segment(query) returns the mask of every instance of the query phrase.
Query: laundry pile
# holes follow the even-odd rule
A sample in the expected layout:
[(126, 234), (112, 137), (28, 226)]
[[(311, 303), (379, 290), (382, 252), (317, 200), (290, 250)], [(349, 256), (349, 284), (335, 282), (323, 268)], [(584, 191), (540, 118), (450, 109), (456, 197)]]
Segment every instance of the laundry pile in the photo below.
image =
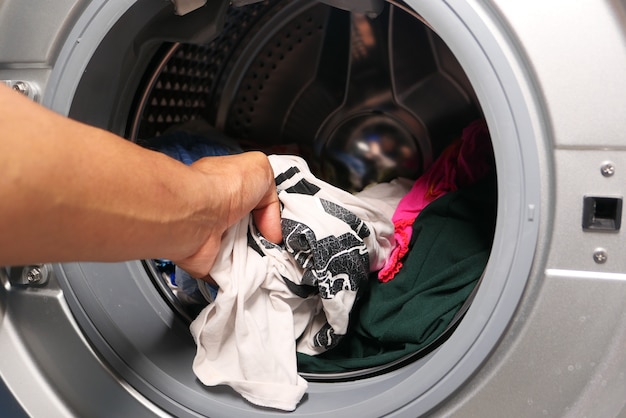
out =
[(396, 243), (392, 254), (378, 274), (379, 281), (386, 282), (391, 280), (402, 267), (402, 260), (407, 253), (412, 234), (412, 225), (419, 214), (427, 205), (445, 194), (473, 184), (484, 177), (494, 166), (490, 140), (486, 124), (481, 119), (472, 123), (464, 129), (462, 136), (448, 145), (429, 169), (415, 181), (410, 191), (400, 202), (393, 216)]
[(438, 198), (423, 209), (412, 226), (412, 235), (402, 267), (391, 281), (369, 280), (355, 307), (348, 334), (332, 350), (317, 356), (298, 353), (298, 368), (300, 372), (325, 373), (336, 373), (355, 370), (363, 370), (391, 363), (429, 349), (432, 343), (446, 331), (481, 277), (489, 257), (493, 238), (496, 214), (496, 177), (490, 174), (475, 184), (449, 193)]
[[(253, 404), (290, 411), (295, 409), (307, 389), (307, 383), (297, 371), (334, 372), (371, 367), (399, 359), (426, 346), (444, 331), (472, 290), (483, 271), (489, 255), (495, 222), (495, 177), (489, 135), (484, 121), (469, 124), (458, 140), (449, 145), (426, 172), (414, 182), (404, 179), (373, 185), (356, 194), (347, 193), (315, 177), (303, 159), (288, 155), (269, 155), (274, 172), (281, 209), (283, 243), (276, 245), (264, 239), (257, 231), (250, 215), (228, 229), (223, 238), (217, 260), (210, 273), (218, 286), (214, 301), (204, 308), (189, 327), (198, 347), (192, 368), (200, 381), (209, 386), (227, 384)], [(219, 153), (191, 147), (180, 140), (173, 146), (167, 136), (149, 146), (187, 163), (203, 156), (237, 152), (237, 147), (221, 140), (216, 144)]]

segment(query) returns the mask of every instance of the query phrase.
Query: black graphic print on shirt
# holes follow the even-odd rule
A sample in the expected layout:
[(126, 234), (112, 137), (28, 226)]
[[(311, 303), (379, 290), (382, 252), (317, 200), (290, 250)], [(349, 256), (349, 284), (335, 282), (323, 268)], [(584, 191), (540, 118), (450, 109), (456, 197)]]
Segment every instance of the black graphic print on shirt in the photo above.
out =
[(321, 190), (320, 187), (317, 186), (305, 179), (302, 179), (292, 186), (283, 190), (288, 193), (294, 193), (313, 196), (314, 195)]
[(361, 238), (365, 238), (369, 236), (370, 232), (366, 224), (352, 212), (339, 205), (321, 198), (320, 201), (325, 212), (341, 220), (350, 226), (353, 231)]
[(369, 260), (366, 245), (356, 234), (346, 233), (338, 237), (328, 236), (318, 240), (312, 230), (308, 226), (296, 221), (283, 218), (282, 220), (284, 243), (286, 249), (305, 270), (302, 280), (304, 284), (318, 286), (321, 298), (330, 299), (343, 290), (357, 291), (362, 280), (366, 280), (369, 270)]
[(326, 349), (330, 349), (337, 345), (341, 336), (336, 335), (331, 325), (327, 322), (319, 331), (315, 336), (315, 346), (321, 347), (325, 347)]
[(284, 182), (288, 180), (297, 174), (301, 172), (300, 171), (298, 167), (290, 167), (289, 169), (280, 174), (276, 176), (275, 177), (275, 183), (278, 188), (283, 182)]
[[(364, 222), (350, 211), (334, 203), (320, 199), (322, 206), (327, 213), (341, 220), (349, 226), (351, 230), (338, 236), (331, 235), (318, 238), (313, 230), (305, 224), (285, 217), (281, 220), (285, 248), (304, 270), (300, 286), (290, 281), (285, 281), (295, 295), (310, 295), (311, 288), (316, 288), (320, 298), (330, 300), (343, 291), (357, 292), (363, 280), (367, 280), (369, 269), (369, 257), (366, 245), (362, 238), (369, 236), (370, 232)], [(337, 334), (330, 324), (328, 322), (317, 332), (314, 338), (314, 345), (328, 349), (334, 347), (342, 336)]]
[[(348, 209), (336, 203), (315, 196), (322, 189), (305, 178), (297, 167), (291, 167), (275, 177), (275, 181), (281, 200), (281, 191), (292, 196), (301, 195), (303, 199), (310, 199), (311, 207), (321, 208), (320, 214), (325, 213), (342, 222), (345, 226), (338, 235), (328, 235), (328, 231), (314, 230), (305, 219), (294, 219), (281, 215), (281, 224), (284, 242), (279, 246), (268, 241), (257, 232), (254, 237), (248, 235), (249, 246), (263, 258), (267, 251), (279, 250), (288, 252), (303, 270), (302, 277), (289, 277), (281, 276), (284, 282), (293, 294), (304, 299), (313, 296), (329, 301), (343, 291), (357, 293), (363, 280), (367, 280), (369, 272), (369, 256), (367, 247), (364, 241), (371, 233), (365, 222)], [(340, 337), (327, 321), (324, 326), (315, 334), (314, 345), (328, 349), (336, 345)], [(313, 221), (312, 225), (319, 224)], [(286, 203), (281, 201), (281, 206)]]

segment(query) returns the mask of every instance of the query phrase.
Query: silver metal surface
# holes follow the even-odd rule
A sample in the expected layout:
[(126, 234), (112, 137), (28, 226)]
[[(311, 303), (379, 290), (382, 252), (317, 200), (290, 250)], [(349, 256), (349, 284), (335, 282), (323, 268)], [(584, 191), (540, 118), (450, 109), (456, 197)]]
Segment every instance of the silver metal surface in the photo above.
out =
[[(626, 416), (626, 257), (626, 244), (621, 231), (584, 231), (581, 226), (583, 196), (624, 197), (626, 180), (618, 168), (626, 164), (624, 133), (626, 129), (626, 44), (623, 1), (581, 1), (451, 0), (439, 2), (409, 0), (401, 6), (415, 11), (442, 40), (428, 39), (438, 65), (461, 65), (487, 121), (494, 141), (499, 187), (498, 222), (491, 260), (473, 304), (450, 339), (427, 357), (381, 375), (351, 382), (311, 384), (306, 399), (292, 415), (323, 416), (481, 416)], [(105, 264), (76, 263), (56, 266), (46, 286), (15, 285), (4, 270), (0, 268), (0, 345), (5, 348), (0, 359), (0, 378), (28, 416), (116, 416), (272, 416), (271, 411), (255, 409), (224, 388), (204, 389), (187, 368), (194, 349), (184, 322), (157, 290), (140, 262)], [(0, 79), (27, 80), (40, 86), (42, 102), (63, 115), (78, 111), (72, 105), (93, 96), (90, 110), (100, 126), (119, 132), (126, 132), (133, 96), (141, 90), (136, 73), (148, 69), (155, 38), (137, 35), (160, 15), (169, 2), (123, 0), (61, 1), (33, 7), (22, 1), (7, 0), (0, 13)], [(280, 52), (288, 51), (284, 29), (297, 30), (298, 14), (286, 4), (257, 31), (240, 34), (248, 48), (224, 57), (226, 79), (218, 87), (220, 105), (210, 111), (218, 127), (236, 134), (287, 132), (294, 139), (331, 125), (330, 134), (362, 113), (365, 96), (353, 96), (346, 82), (333, 89), (360, 110), (352, 115), (352, 104), (315, 120), (316, 87), (307, 92), (315, 101), (300, 101), (277, 92), (289, 90), (299, 75), (270, 68), (250, 88), (263, 92), (252, 110), (241, 103), (255, 99), (246, 89), (259, 69), (269, 41), (282, 40)], [(406, 109), (442, 109), (455, 102), (438, 88), (442, 81), (463, 87), (463, 82), (446, 72), (443, 79), (413, 85), (417, 101)], [(324, 71), (348, 68), (343, 74), (357, 75), (337, 50), (320, 48), (331, 56)], [(397, 88), (398, 78), (382, 79), (370, 83), (381, 92)], [(276, 128), (286, 109), (301, 109), (285, 130)], [(318, 141), (333, 151), (351, 144), (329, 134), (330, 142)], [(305, 30), (301, 42), (319, 41), (324, 31)], [(431, 141), (436, 119), (420, 118)], [(342, 52), (358, 53), (355, 44), (335, 42)], [(97, 63), (106, 63), (99, 86), (93, 74)], [(311, 54), (291, 57), (306, 68)], [(607, 253), (596, 261), (593, 254), (601, 248)], [(410, 74), (421, 68), (416, 62), (406, 69)]]

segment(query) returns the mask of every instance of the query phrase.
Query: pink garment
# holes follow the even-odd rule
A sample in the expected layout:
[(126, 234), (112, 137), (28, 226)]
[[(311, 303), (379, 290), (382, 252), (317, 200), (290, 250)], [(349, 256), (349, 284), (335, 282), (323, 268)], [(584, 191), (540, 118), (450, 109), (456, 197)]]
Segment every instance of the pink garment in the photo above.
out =
[(389, 258), (378, 274), (379, 281), (384, 282), (390, 281), (402, 267), (402, 260), (408, 251), (408, 247), (412, 234), (412, 226), (417, 216), (428, 204), (445, 194), (464, 186), (472, 184), (484, 177), (493, 166), (493, 157), (491, 143), (487, 126), (483, 120), (476, 120), (468, 125), (463, 131), (461, 136), (444, 149), (442, 153), (428, 170), (416, 180), (408, 194), (402, 198), (392, 218), (395, 229), (394, 235), (396, 243)]

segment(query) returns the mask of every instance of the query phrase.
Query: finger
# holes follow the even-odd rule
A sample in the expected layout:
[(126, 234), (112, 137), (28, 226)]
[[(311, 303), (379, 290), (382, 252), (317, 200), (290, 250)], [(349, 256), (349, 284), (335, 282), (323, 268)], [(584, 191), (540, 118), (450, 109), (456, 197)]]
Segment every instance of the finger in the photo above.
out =
[(268, 191), (269, 195), (269, 203), (260, 203), (252, 212), (255, 224), (260, 233), (268, 240), (278, 245), (283, 239), (282, 235), (280, 209), (280, 204), (278, 198), (274, 189)]

